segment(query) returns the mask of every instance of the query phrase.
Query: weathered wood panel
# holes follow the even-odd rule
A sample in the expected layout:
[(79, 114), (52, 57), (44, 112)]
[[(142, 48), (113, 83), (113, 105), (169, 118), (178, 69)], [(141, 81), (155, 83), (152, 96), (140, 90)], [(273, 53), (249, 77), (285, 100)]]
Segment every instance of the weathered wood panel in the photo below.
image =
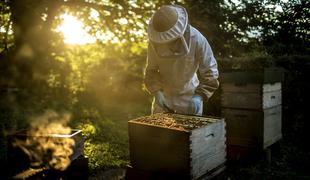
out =
[(262, 103), (263, 101), (262, 109), (265, 109), (274, 107), (282, 104), (282, 91), (269, 91), (271, 92), (267, 92), (263, 94)]
[[(254, 83), (240, 83), (242, 84), (234, 83), (222, 83), (222, 90), (225, 92), (245, 93), (259, 93), (264, 92), (277, 91), (281, 90), (281, 82), (277, 82), (273, 83), (268, 83), (264, 84)], [(262, 88), (263, 90), (263, 91), (261, 90)]]
[(280, 110), (282, 102), (282, 96), (281, 83), (283, 80), (283, 70), (276, 68), (265, 68), (267, 69), (258, 70), (254, 72), (238, 71), (234, 71), (221, 74), (221, 83), (222, 97), (221, 95), (222, 115), (226, 119), (227, 129), (227, 141), (229, 145), (256, 147), (266, 148), (277, 141), (282, 137), (281, 130), (281, 112)]
[(256, 147), (265, 148), (269, 146), (277, 141), (282, 138), (281, 127), (281, 106), (278, 106), (271, 108), (260, 111), (251, 110), (247, 110), (228, 108), (222, 108), (222, 116), (225, 117), (226, 125), (226, 129), (227, 143), (230, 145), (235, 145), (249, 147)]
[(130, 122), (128, 127), (129, 135), (130, 153), (130, 157), (131, 163), (133, 167), (138, 169), (152, 171), (159, 171), (163, 172), (174, 173), (189, 174), (189, 166), (190, 162), (189, 155), (189, 137), (190, 133), (185, 131), (180, 131), (172, 129), (158, 127), (140, 123)]
[(255, 93), (260, 94), (261, 92), (262, 84), (255, 84), (245, 83), (241, 84), (235, 83), (222, 83), (222, 90), (223, 92), (238, 93)]
[(257, 146), (262, 143), (263, 139), (262, 140), (263, 126), (263, 113), (259, 111), (246, 110), (236, 109), (224, 108), (226, 109), (222, 109), (222, 116), (225, 117), (226, 125), (226, 133), (227, 143), (231, 145), (237, 145), (250, 147)]
[(216, 167), (220, 166), (222, 164), (226, 161), (226, 147), (225, 140), (226, 142), (225, 129), (225, 124), (224, 119), (223, 121), (215, 123), (205, 128), (201, 128), (193, 130), (190, 137), (191, 143), (190, 147), (191, 149), (191, 175), (194, 180), (202, 176)]
[(260, 94), (254, 93), (229, 93), (223, 92), (222, 95), (222, 107), (227, 108), (233, 108), (252, 109), (262, 109), (262, 98)]
[(264, 149), (273, 144), (282, 138), (282, 107), (280, 106), (276, 106), (278, 107), (267, 109), (265, 110), (264, 115), (264, 143), (263, 147)]
[(263, 84), (263, 92), (280, 91), (282, 89), (282, 85), (281, 82), (274, 82), (276, 83)]
[(236, 84), (225, 84), (225, 82), (222, 86), (222, 107), (227, 108), (232, 108), (253, 109), (257, 109), (257, 110), (269, 108), (282, 104), (282, 100), (281, 83), (267, 84), (245, 84), (241, 86)]

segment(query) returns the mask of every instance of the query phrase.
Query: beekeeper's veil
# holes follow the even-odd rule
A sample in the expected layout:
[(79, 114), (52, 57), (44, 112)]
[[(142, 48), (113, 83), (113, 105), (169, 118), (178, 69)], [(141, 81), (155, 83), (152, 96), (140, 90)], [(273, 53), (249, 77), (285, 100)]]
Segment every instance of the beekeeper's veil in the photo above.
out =
[(188, 22), (188, 15), (185, 8), (175, 5), (165, 5), (155, 12), (152, 17), (149, 23), (148, 30), (148, 36), (151, 44), (155, 51), (158, 56), (163, 57), (173, 57), (182, 56), (188, 54), (190, 46), (190, 30)]

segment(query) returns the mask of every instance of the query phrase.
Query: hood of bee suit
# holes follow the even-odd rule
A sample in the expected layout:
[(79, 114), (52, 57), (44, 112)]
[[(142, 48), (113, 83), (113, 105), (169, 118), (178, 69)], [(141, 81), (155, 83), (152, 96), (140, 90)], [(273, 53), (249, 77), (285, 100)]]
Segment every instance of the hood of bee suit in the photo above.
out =
[(174, 40), (182, 36), (183, 36), (184, 33), (188, 24), (188, 15), (186, 9), (180, 6), (174, 5), (167, 5), (163, 6), (154, 13), (149, 23), (148, 30), (148, 34), (149, 40), (155, 43), (166, 43)]

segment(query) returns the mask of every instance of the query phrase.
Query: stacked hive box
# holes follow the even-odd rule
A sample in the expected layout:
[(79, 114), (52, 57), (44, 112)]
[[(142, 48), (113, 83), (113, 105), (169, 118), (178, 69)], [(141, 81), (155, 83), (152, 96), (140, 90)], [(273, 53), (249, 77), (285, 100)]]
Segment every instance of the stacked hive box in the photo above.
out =
[(261, 72), (239, 72), (223, 73), (221, 81), (222, 87), (222, 116), (226, 119), (227, 143), (229, 145), (234, 145), (244, 147), (256, 147), (265, 149), (277, 141), (282, 138), (281, 127), (281, 82), (283, 78), (282, 72), (278, 69), (265, 69)]
[(138, 170), (155, 173), (165, 174), (165, 177), (170, 174), (174, 178), (178, 177), (182, 179), (196, 179), (215, 171), (219, 172), (226, 160), (225, 129), (225, 124), (224, 119), (218, 118), (212, 118), (180, 115), (176, 114), (157, 114), (150, 116), (142, 117), (128, 122), (130, 153), (131, 166)]

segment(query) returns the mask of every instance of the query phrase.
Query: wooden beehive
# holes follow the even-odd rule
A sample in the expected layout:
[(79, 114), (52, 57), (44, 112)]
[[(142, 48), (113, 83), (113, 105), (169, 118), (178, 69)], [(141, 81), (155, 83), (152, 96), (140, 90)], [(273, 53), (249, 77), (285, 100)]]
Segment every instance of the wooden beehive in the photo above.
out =
[(224, 119), (207, 117), (189, 116), (174, 114), (154, 114), (156, 115), (147, 116), (132, 120), (128, 122), (129, 132), (130, 158), (131, 164), (133, 168), (149, 171), (171, 174), (187, 179), (196, 179), (210, 172), (224, 164), (226, 160), (225, 129), (225, 124)]
[(277, 69), (265, 69), (264, 71), (258, 72), (237, 72), (223, 73), (221, 80), (221, 86), (222, 92), (221, 96), (222, 116), (226, 119), (227, 141), (227, 145), (235, 145), (249, 147), (257, 147), (265, 149), (282, 138), (281, 126), (282, 114), (281, 103), (282, 105), (282, 99), (281, 82), (283, 78), (283, 73)]
[(236, 109), (228, 108), (222, 109), (222, 114), (228, 120), (226, 121), (227, 127), (227, 144), (231, 145), (235, 145), (249, 147), (257, 147), (265, 149), (282, 138), (281, 127), (281, 106), (277, 106), (272, 108), (261, 110), (263, 111), (248, 110)]
[(222, 83), (222, 108), (235, 108), (242, 109), (257, 110), (261, 110), (275, 107), (281, 105), (282, 98), (281, 94), (281, 82), (274, 83), (264, 83), (266, 84), (254, 83), (249, 84), (247, 83), (242, 84), (232, 83)]

